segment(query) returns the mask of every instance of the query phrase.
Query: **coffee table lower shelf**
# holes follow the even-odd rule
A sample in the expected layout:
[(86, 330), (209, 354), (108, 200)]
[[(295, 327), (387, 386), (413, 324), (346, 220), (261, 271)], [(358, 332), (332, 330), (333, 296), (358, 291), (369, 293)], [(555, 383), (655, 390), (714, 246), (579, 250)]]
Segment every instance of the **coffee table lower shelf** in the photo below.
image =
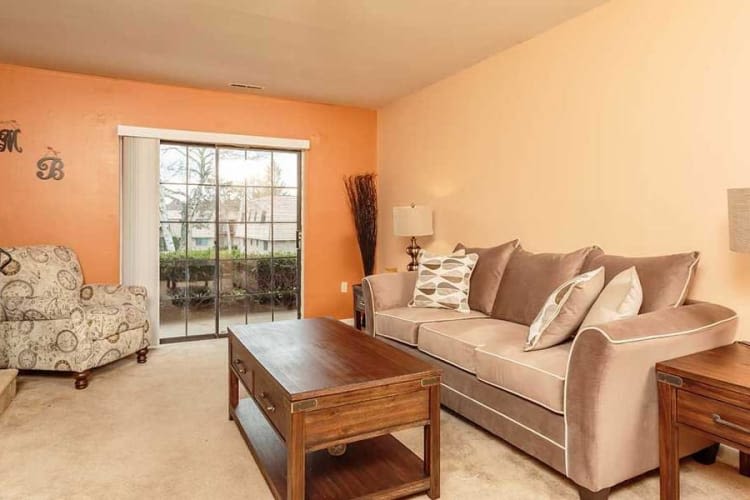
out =
[[(386, 499), (400, 498), (429, 490), (430, 482), (425, 473), (422, 459), (391, 435), (385, 435), (348, 444), (345, 455), (333, 457), (325, 449), (306, 454), (305, 481), (305, 498), (309, 500), (316, 499), (339, 500), (359, 498)], [(231, 410), (234, 420), (261, 470), (276, 499), (287, 499), (287, 459), (285, 442), (271, 426), (252, 398), (239, 399), (237, 407)]]

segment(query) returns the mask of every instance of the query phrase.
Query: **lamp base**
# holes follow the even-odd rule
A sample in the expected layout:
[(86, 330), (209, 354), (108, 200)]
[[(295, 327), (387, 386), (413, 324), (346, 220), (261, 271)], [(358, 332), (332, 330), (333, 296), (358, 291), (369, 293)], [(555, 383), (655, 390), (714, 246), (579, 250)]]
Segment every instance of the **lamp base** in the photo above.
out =
[(418, 261), (417, 257), (421, 249), (417, 243), (415, 237), (412, 237), (410, 245), (406, 248), (406, 252), (411, 258), (411, 262), (407, 266), (407, 271), (416, 271), (418, 267)]

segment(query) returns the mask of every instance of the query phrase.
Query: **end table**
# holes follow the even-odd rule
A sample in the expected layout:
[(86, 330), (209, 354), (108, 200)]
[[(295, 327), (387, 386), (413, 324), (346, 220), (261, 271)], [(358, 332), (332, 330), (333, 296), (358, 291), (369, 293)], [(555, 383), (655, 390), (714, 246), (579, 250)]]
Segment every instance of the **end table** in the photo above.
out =
[(366, 326), (365, 304), (362, 286), (361, 284), (355, 284), (352, 286), (353, 294), (354, 325), (357, 330), (361, 330)]
[(675, 500), (679, 498), (679, 433), (684, 430), (700, 435), (717, 443), (694, 456), (701, 463), (713, 463), (718, 450), (718, 442), (740, 450), (740, 473), (750, 477), (750, 346), (738, 343), (725, 346), (656, 364), (656, 373), (659, 401), (659, 440), (661, 499)]

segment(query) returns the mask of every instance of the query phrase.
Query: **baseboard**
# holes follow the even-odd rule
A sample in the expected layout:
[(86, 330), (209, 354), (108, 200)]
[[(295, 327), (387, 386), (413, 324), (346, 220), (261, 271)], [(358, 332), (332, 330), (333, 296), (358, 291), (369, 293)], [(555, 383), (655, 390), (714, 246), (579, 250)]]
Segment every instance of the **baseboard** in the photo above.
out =
[(18, 371), (14, 369), (2, 369), (0, 372), (0, 415), (9, 406), (16, 393), (16, 379)]

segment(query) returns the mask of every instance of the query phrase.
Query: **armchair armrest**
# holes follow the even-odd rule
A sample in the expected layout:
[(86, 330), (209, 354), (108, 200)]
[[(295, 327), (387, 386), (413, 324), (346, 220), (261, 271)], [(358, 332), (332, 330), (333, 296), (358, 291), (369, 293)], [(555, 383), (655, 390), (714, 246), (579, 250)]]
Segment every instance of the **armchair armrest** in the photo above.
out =
[(367, 276), (363, 281), (363, 291), (365, 302), (366, 328), (369, 334), (374, 335), (373, 320), (375, 312), (394, 308), (407, 306), (413, 295), (417, 277), (417, 272), (412, 271), (408, 272), (386, 273)]
[(94, 284), (82, 286), (80, 293), (80, 297), (83, 304), (108, 306), (109, 305), (116, 306), (126, 304), (130, 304), (145, 310), (146, 306), (147, 291), (145, 287), (135, 286)]
[(80, 307), (79, 301), (74, 297), (6, 297), (0, 301), (0, 321), (37, 321), (70, 319), (73, 310)]
[[(706, 303), (695, 303), (686, 306), (661, 310), (606, 324), (586, 328), (575, 337), (569, 357), (565, 385), (566, 467), (569, 478), (594, 492), (658, 467), (658, 402), (654, 367), (657, 362), (729, 344), (734, 340), (737, 326), (736, 312), (722, 306)], [(686, 436), (681, 445), (682, 455), (694, 452), (708, 444), (703, 440)]]

